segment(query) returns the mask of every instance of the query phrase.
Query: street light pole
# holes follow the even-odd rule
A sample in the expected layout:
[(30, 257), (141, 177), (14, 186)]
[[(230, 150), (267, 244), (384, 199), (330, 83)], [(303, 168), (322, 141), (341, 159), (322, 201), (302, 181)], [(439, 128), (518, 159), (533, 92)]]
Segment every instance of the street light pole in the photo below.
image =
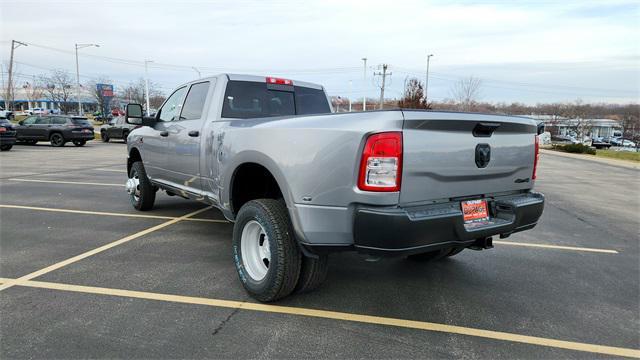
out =
[(430, 58), (435, 55), (431, 54), (429, 54), (427, 57), (427, 68), (426, 72), (425, 89), (425, 105), (428, 105), (427, 96), (428, 90), (429, 72)]
[(363, 89), (364, 93), (363, 98), (363, 110), (361, 111), (366, 111), (366, 67), (367, 59), (366, 57), (362, 58), (362, 59), (364, 63), (363, 72)]
[(87, 47), (99, 47), (99, 45), (95, 44), (77, 44), (76, 42), (75, 47), (76, 68), (77, 82), (77, 93), (78, 107), (78, 111), (79, 115), (83, 115), (83, 112), (81, 100), (81, 89), (79, 75), (79, 69), (78, 50)]
[(154, 61), (149, 60), (145, 60), (145, 85), (146, 105), (146, 112), (148, 117), (150, 114), (150, 110), (149, 91), (149, 86), (148, 67), (148, 63), (152, 63)]

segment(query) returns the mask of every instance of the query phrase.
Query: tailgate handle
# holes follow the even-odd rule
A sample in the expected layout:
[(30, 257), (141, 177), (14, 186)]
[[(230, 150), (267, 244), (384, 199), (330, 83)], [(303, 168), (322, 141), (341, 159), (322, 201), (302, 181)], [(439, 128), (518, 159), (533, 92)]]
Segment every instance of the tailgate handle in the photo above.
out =
[(491, 137), (492, 133), (498, 128), (499, 128), (501, 124), (499, 123), (491, 123), (479, 122), (481, 123), (477, 123), (472, 132), (474, 137)]

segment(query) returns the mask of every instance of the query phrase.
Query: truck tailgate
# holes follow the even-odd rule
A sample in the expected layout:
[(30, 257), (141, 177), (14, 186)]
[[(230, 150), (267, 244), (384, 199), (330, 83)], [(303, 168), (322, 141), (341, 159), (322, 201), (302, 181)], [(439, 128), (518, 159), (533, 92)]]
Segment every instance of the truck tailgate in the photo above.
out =
[(403, 126), (403, 166), (400, 205), (415, 205), (433, 200), (441, 200), (457, 197), (476, 196), (531, 188), (533, 184), (532, 175), (535, 153), (536, 124), (533, 120), (517, 117), (459, 113), (432, 113), (425, 111), (403, 111), (405, 120)]

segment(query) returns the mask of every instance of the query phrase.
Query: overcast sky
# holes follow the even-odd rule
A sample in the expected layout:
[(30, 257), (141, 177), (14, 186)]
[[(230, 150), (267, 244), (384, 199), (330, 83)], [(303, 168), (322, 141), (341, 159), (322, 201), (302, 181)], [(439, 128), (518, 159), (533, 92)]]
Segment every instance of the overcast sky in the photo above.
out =
[[(167, 92), (181, 83), (197, 78), (196, 66), (203, 76), (223, 72), (233, 72), (283, 76), (324, 84), (331, 95), (349, 96), (350, 80), (353, 97), (377, 96), (379, 90), (372, 75), (379, 64), (388, 63), (392, 74), (387, 97), (399, 97), (406, 77), (417, 77), (424, 82), (427, 54), (432, 53), (428, 96), (436, 101), (449, 97), (452, 84), (461, 77), (475, 76), (483, 80), (481, 100), (530, 103), (581, 99), (600, 102), (638, 102), (640, 95), (640, 4), (636, 1), (411, 1), (138, 1), (21, 1), (1, 0), (0, 5), (0, 52), (5, 73), (12, 39), (32, 44), (15, 50), (16, 71), (19, 82), (54, 68), (75, 72), (74, 43), (97, 43), (101, 47), (81, 49), (80, 70), (82, 81), (104, 77), (111, 79), (116, 88), (144, 75), (143, 59), (154, 60), (148, 75)], [(363, 56), (368, 58), (367, 81), (363, 80)]]

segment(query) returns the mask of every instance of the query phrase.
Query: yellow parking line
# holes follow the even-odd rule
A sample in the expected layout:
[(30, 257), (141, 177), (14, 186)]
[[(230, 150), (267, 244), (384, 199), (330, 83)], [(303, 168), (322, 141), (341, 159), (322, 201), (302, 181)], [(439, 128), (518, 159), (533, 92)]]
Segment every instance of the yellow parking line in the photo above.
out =
[(78, 255), (36, 271), (9, 282), (0, 285), (0, 291), (13, 286), (23, 281), (32, 279), (63, 267), (112, 248), (168, 226), (176, 223), (208, 210), (212, 207), (207, 207), (185, 215), (146, 229), (105, 245)]
[(11, 178), (6, 180), (24, 182), (49, 183), (68, 184), (81, 185), (104, 186), (109, 186), (122, 187), (126, 186), (123, 184), (113, 184), (105, 183), (83, 182), (64, 181), (52, 180), (43, 180), (31, 179), (15, 178)]
[[(0, 204), (0, 208), (19, 209), (54, 212), (93, 215), (104, 216), (127, 217), (137, 218), (158, 219), (165, 219), (169, 220), (178, 218), (178, 217), (154, 215), (121, 213), (92, 211), (78, 210), (67, 209), (49, 208), (16, 205)], [(221, 223), (227, 223), (227, 220), (194, 218), (185, 218), (184, 221), (208, 222)]]
[[(314, 309), (225, 300), (146, 292), (98, 287), (84, 286), (27, 280), (21, 280), (14, 285), (72, 292), (94, 294), (151, 300), (227, 308), (319, 318), (398, 327), (462, 335), (549, 347), (593, 353), (640, 358), (640, 350), (561, 340), (467, 327), (395, 318), (366, 315)], [(17, 280), (3, 279), (12, 282)]]
[(614, 254), (618, 254), (619, 252), (615, 250), (604, 249), (581, 247), (562, 246), (558, 245), (544, 244), (525, 243), (505, 241), (493, 241), (494, 244), (518, 246), (528, 247), (543, 248), (561, 250), (566, 250), (588, 252), (603, 253)]

